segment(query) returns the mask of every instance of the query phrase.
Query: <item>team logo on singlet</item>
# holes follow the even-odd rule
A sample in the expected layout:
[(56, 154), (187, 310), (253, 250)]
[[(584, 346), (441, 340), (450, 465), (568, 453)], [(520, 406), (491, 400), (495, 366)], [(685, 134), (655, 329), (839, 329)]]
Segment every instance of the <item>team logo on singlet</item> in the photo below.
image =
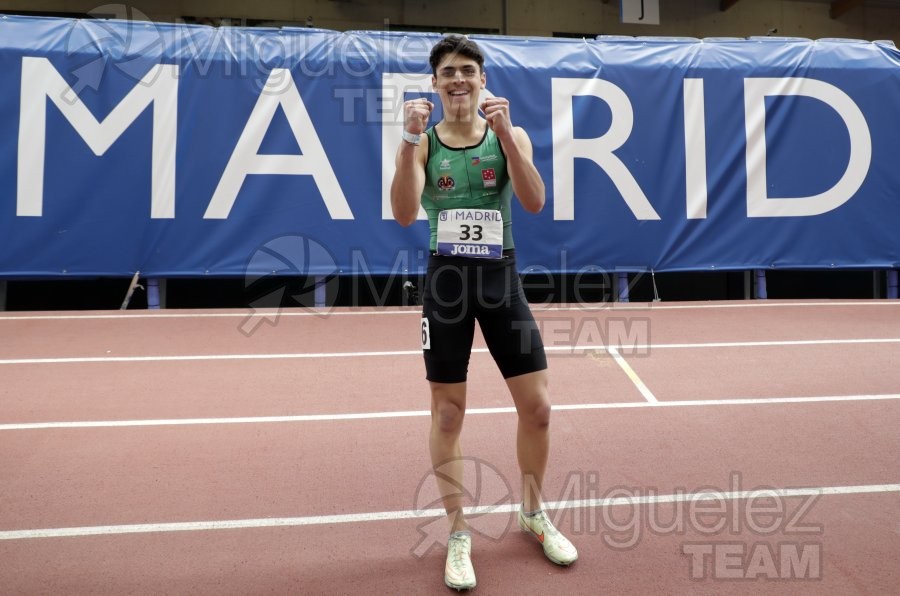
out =
[(455, 182), (453, 178), (449, 175), (445, 175), (439, 177), (437, 181), (437, 185), (439, 189), (444, 191), (448, 191), (452, 190), (455, 186)]
[(471, 156), (471, 165), (476, 166), (484, 162), (496, 161), (500, 157), (495, 154), (487, 154), (489, 155), (477, 156)]
[(485, 188), (496, 187), (497, 182), (494, 168), (487, 168), (482, 170), (482, 175), (483, 183)]

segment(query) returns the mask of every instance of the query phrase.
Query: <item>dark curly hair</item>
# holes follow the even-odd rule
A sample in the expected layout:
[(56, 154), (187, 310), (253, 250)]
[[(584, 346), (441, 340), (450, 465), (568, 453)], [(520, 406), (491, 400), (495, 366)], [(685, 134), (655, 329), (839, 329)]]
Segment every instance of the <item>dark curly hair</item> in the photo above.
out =
[(456, 34), (452, 34), (444, 37), (434, 45), (431, 51), (429, 61), (434, 74), (436, 74), (437, 67), (447, 54), (458, 54), (473, 60), (478, 64), (482, 73), (484, 69), (484, 55), (478, 45), (466, 36)]

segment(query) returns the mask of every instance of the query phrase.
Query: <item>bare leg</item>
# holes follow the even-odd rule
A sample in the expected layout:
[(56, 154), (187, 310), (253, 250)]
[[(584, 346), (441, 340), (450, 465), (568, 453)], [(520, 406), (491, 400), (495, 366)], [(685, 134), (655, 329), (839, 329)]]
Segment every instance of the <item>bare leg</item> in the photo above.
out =
[(549, 454), (549, 426), (551, 407), (549, 399), (548, 377), (546, 369), (506, 379), (518, 413), (517, 454), (523, 482), (523, 507), (525, 511), (534, 511), (542, 507), (541, 492)]
[(431, 408), (432, 419), (429, 441), (430, 455), (437, 479), (438, 488), (450, 523), (450, 533), (468, 529), (463, 512), (463, 466), (460, 436), (464, 418), (466, 397), (466, 383), (440, 383), (430, 382), (432, 399)]

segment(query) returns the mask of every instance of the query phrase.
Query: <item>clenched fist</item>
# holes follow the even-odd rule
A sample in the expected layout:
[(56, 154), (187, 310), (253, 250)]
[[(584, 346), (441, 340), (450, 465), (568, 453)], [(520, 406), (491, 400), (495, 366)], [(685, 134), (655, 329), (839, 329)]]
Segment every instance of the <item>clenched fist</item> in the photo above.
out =
[(513, 127), (510, 119), (509, 108), (509, 103), (506, 98), (493, 96), (486, 99), (481, 103), (480, 108), (484, 114), (488, 125), (496, 134), (500, 134), (511, 131)]
[(433, 103), (427, 99), (423, 98), (418, 98), (404, 102), (404, 126), (406, 131), (412, 134), (421, 134), (426, 130), (430, 115), (434, 107)]

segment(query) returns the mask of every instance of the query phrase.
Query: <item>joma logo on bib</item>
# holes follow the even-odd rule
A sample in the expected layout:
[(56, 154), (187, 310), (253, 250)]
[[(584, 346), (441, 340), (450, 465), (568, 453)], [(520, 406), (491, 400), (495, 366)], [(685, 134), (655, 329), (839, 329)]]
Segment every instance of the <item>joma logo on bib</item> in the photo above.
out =
[(450, 251), (449, 255), (472, 256), (486, 257), (491, 255), (491, 250), (489, 246), (481, 245), (459, 244), (453, 244)]

